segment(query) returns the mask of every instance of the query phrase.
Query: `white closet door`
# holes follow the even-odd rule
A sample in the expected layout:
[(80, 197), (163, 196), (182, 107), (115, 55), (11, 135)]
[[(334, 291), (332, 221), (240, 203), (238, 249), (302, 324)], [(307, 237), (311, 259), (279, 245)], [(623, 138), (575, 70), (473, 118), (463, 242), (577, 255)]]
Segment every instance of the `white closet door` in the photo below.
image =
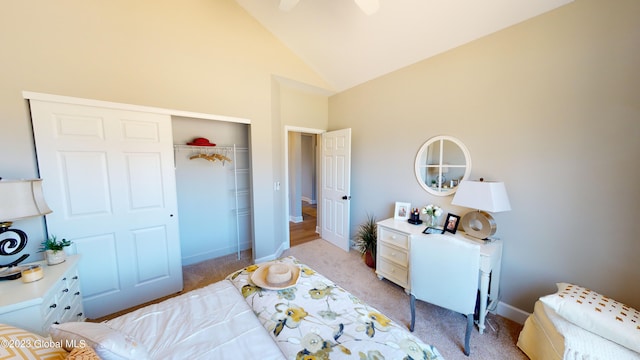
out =
[(171, 126), (171, 116), (90, 106), (31, 100), (30, 102), (39, 169), (46, 199), (53, 212), (46, 217), (48, 234), (73, 241), (76, 251), (82, 255), (79, 270), (86, 314), (88, 318), (100, 317), (181, 290), (182, 278)]

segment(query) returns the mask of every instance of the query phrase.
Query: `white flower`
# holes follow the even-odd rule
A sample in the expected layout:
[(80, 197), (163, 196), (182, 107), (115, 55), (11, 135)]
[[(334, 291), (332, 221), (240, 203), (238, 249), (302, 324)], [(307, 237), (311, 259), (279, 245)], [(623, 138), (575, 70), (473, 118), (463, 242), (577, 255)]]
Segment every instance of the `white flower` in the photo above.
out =
[(443, 210), (439, 207), (435, 205), (431, 204), (428, 205), (422, 208), (422, 214), (425, 215), (433, 216), (438, 217), (442, 215), (443, 214)]

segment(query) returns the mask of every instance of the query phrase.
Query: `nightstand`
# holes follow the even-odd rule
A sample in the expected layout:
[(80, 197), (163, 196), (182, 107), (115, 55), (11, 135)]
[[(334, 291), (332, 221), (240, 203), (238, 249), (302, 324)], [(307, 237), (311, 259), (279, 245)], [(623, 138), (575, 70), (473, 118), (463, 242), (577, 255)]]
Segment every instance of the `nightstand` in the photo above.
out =
[(404, 288), (406, 293), (410, 294), (409, 277), (409, 246), (411, 233), (397, 225), (399, 224), (406, 225), (407, 228), (417, 226), (409, 224), (405, 221), (400, 223), (392, 222), (385, 220), (377, 224), (378, 231), (376, 269), (379, 280), (386, 278)]
[(44, 273), (44, 277), (36, 282), (25, 283), (20, 279), (4, 281), (0, 282), (0, 323), (11, 325), (45, 336), (49, 335), (49, 328), (51, 324), (85, 320), (78, 271), (78, 262), (81, 255), (70, 255), (64, 263), (48, 266), (44, 260), (36, 263), (42, 266)]

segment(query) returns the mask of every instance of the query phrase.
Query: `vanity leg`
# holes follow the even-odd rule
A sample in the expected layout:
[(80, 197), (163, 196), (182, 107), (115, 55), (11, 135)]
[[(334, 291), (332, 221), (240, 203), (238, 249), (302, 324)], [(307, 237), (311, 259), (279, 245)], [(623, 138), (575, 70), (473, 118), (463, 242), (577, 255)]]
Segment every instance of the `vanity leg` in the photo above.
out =
[(479, 333), (483, 334), (485, 327), (485, 321), (487, 306), (487, 299), (489, 284), (490, 273), (482, 271), (481, 274), (480, 286), (479, 317), (478, 323)]

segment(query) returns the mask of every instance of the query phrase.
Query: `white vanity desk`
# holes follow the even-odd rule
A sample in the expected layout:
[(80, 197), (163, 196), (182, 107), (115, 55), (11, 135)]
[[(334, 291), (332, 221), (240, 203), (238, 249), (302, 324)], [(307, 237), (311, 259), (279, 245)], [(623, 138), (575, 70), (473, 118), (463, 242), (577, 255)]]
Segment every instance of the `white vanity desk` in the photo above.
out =
[[(404, 220), (395, 220), (392, 218), (377, 222), (378, 228), (378, 235), (376, 265), (376, 273), (381, 280), (385, 278), (403, 287), (406, 293), (410, 293), (409, 255), (410, 249), (410, 240), (422, 239), (427, 242), (429, 235), (421, 233), (427, 227), (423, 225), (413, 225)], [(458, 231), (455, 235), (450, 233), (444, 233), (466, 242), (477, 243), (481, 245), (480, 254), (481, 258), (479, 271), (480, 283), (480, 303), (478, 327), (481, 335), (485, 328), (485, 318), (488, 311), (495, 311), (499, 298), (499, 288), (502, 248), (502, 240), (494, 240), (490, 242), (476, 241), (465, 237), (462, 231)]]

